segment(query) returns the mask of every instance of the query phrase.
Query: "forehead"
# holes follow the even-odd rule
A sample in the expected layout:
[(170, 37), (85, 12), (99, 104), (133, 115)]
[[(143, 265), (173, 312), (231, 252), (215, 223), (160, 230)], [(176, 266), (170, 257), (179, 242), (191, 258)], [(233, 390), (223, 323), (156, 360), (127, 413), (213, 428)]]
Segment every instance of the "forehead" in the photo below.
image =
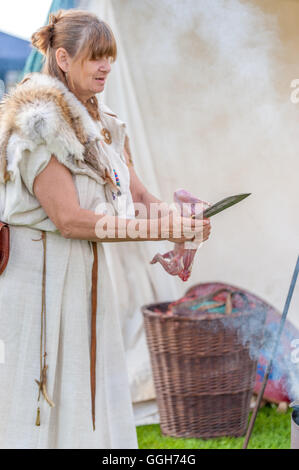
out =
[(88, 33), (85, 40), (82, 45), (81, 49), (78, 54), (81, 58), (81, 63), (85, 60), (99, 60), (103, 58), (110, 58), (113, 62), (116, 58), (117, 52), (117, 48), (115, 38), (109, 26), (104, 23), (97, 24), (92, 30), (91, 29)]

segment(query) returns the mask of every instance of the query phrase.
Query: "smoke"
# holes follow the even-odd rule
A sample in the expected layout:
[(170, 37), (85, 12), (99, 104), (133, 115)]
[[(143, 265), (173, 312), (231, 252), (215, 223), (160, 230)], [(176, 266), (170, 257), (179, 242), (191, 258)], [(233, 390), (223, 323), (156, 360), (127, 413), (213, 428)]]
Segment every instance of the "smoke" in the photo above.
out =
[[(149, 136), (156, 136), (158, 130), (164, 130), (157, 139), (150, 139), (152, 154), (159, 155), (159, 169), (164, 176), (162, 188), (167, 199), (172, 193), (179, 174), (181, 185), (189, 189), (201, 187), (201, 197), (212, 202), (234, 191), (253, 191), (249, 215), (256, 219), (261, 212), (256, 212), (257, 205), (267, 192), (273, 192), (272, 204), (269, 197), (263, 202), (268, 218), (263, 220), (265, 237), (270, 235), (270, 219), (285, 208), (284, 195), (273, 191), (275, 184), (287, 175), (294, 182), (294, 176), (290, 165), (280, 168), (282, 151), (287, 162), (294, 163), (294, 145), (298, 145), (298, 137), (295, 131), (295, 106), (291, 104), (288, 96), (286, 101), (282, 102), (275, 86), (277, 71), (275, 56), (282, 54), (276, 17), (272, 15), (267, 15), (254, 5), (234, 0), (150, 0), (127, 0), (122, 7), (114, 0), (116, 18), (119, 25), (137, 95), (145, 116), (152, 113), (146, 124)], [(193, 172), (188, 172), (182, 165), (183, 155), (191, 160)], [(226, 214), (227, 225), (240, 213), (243, 217), (241, 209), (234, 209), (233, 215)], [(249, 217), (243, 222), (248, 234), (253, 232)], [(282, 240), (280, 230), (274, 240), (279, 244)], [(175, 163), (169, 168), (169, 157)], [(295, 196), (296, 190), (288, 189)], [(290, 84), (286, 82), (285, 86), (288, 90)]]
[[(264, 303), (256, 301), (249, 307), (238, 305), (236, 309), (243, 313), (223, 314), (208, 314), (194, 310), (191, 306), (187, 307), (182, 303), (177, 306), (175, 315), (180, 316), (189, 316), (202, 318), (194, 327), (199, 328), (201, 333), (205, 330), (205, 337), (208, 344), (212, 344), (219, 349), (219, 342), (223, 341), (226, 343), (223, 346), (226, 354), (240, 348), (240, 344), (246, 349), (251, 360), (257, 361), (263, 358), (260, 364), (260, 368), (265, 370), (271, 358), (274, 359), (269, 378), (272, 390), (277, 386), (281, 395), (283, 387), (291, 401), (297, 399), (299, 394), (299, 360), (295, 361), (292, 353), (291, 344), (294, 338), (295, 329), (286, 324), (277, 347), (275, 356), (273, 356), (274, 350), (276, 346), (280, 325), (278, 321), (274, 322), (273, 312)], [(271, 320), (269, 322), (265, 322), (268, 312)]]
[[(273, 380), (277, 385), (280, 380), (283, 380), (285, 389), (291, 401), (297, 399), (299, 395), (299, 363), (292, 360), (292, 350), (291, 345), (293, 337), (293, 333), (286, 324), (276, 351), (271, 372), (269, 378)], [(277, 340), (279, 329), (279, 324), (269, 323), (265, 328), (264, 338), (262, 344), (262, 353), (267, 362), (268, 363), (273, 354), (275, 344)]]
[[(262, 2), (230, 0), (127, 0), (120, 6), (120, 1), (114, 0), (115, 12), (141, 111), (149, 138), (150, 151), (157, 166), (157, 178), (165, 201), (177, 187), (183, 187), (199, 197), (212, 202), (234, 193), (252, 192), (247, 201), (212, 219), (212, 236), (194, 264), (190, 282), (218, 279), (239, 285), (267, 299), (278, 308), (282, 307), (298, 245), (299, 222), (298, 213), (298, 151), (299, 147), (298, 108), (290, 100), (292, 89), (281, 58), (286, 54), (280, 36), (277, 15), (264, 13)], [(284, 357), (284, 368), (288, 377), (290, 394), (295, 398), (299, 397), (298, 375), (290, 357)], [(294, 300), (290, 314), (298, 324), (298, 303)], [(270, 351), (274, 333), (270, 332), (263, 347)], [(243, 331), (244, 342), (248, 332)]]
[[(280, 326), (279, 314), (269, 305), (260, 299), (231, 286), (219, 283), (215, 284), (211, 283), (204, 286), (198, 285), (193, 287), (189, 294), (167, 305), (167, 315), (173, 315), (177, 317), (189, 317), (198, 319), (192, 328), (199, 333), (199, 338), (203, 338), (207, 356), (219, 356), (219, 352), (223, 352), (227, 359), (230, 357), (233, 362), (239, 361), (239, 364), (232, 364), (232, 368), (236, 366), (241, 367), (240, 359), (245, 357), (244, 368), (248, 363), (246, 351), (252, 361), (259, 361), (258, 372), (261, 376), (261, 380), (271, 359), (273, 360), (272, 366), (269, 376), (269, 389), (265, 389), (269, 396), (282, 396), (287, 394), (292, 401), (297, 397), (299, 388), (299, 340), (296, 329), (287, 321), (284, 326), (278, 344), (277, 342)], [(226, 314), (224, 304), (217, 307), (212, 306), (210, 312), (198, 310), (203, 301), (216, 301), (225, 302), (225, 292), (228, 289), (235, 293), (232, 297), (233, 307), (231, 314)], [(234, 360), (233, 354), (241, 351), (243, 346), (242, 356), (237, 356)], [(203, 347), (200, 339), (197, 347)], [(195, 335), (192, 341), (198, 341)]]
[(259, 9), (253, 5), (241, 3), (237, 0), (163, 0), (159, 1), (147, 0), (140, 2), (136, 0), (129, 0), (127, 4), (129, 9), (149, 19), (147, 25), (143, 23), (143, 41), (142, 46), (147, 60), (153, 63), (165, 62), (169, 65), (180, 61), (180, 44), (189, 34), (193, 39), (193, 48), (190, 52), (191, 56), (198, 53), (197, 46), (204, 45), (215, 61), (214, 65), (218, 68), (220, 64), (230, 71), (230, 75), (246, 79), (254, 75), (258, 77), (268, 85), (270, 55), (279, 45), (276, 32), (277, 26), (275, 18), (271, 16), (262, 15)]
[[(197, 317), (201, 320), (197, 324), (199, 329), (209, 336), (208, 342), (212, 344), (221, 341), (225, 341), (225, 351), (229, 344), (233, 353), (234, 347), (239, 348), (241, 344), (247, 350), (249, 355), (252, 360), (258, 360), (261, 348), (265, 346), (265, 342), (263, 336), (264, 326), (267, 310), (263, 304), (256, 302), (254, 308), (250, 307), (245, 307), (238, 305), (237, 312), (231, 314), (207, 313), (194, 310), (187, 307), (182, 302), (175, 310), (175, 315), (182, 316), (188, 316)], [(217, 343), (217, 348), (220, 346)]]

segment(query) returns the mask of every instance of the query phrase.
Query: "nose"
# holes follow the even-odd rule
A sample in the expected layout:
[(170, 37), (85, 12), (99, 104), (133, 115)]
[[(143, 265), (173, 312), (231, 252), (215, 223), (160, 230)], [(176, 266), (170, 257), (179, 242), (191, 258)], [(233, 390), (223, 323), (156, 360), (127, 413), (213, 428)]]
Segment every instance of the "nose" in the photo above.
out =
[(103, 72), (108, 74), (111, 70), (111, 65), (109, 56), (101, 59), (101, 62), (99, 66), (99, 71)]

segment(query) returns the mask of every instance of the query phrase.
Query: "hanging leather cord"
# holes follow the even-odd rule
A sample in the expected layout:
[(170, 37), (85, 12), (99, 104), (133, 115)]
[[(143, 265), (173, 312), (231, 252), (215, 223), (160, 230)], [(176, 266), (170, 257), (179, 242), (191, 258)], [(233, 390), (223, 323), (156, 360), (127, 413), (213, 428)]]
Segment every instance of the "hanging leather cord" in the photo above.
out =
[[(38, 403), (40, 400), (40, 394), (42, 393), (45, 399), (50, 406), (53, 407), (55, 406), (54, 402), (49, 398), (46, 387), (47, 383), (47, 370), (48, 366), (46, 363), (46, 358), (47, 354), (46, 349), (46, 232), (42, 230), (42, 234), (40, 239), (32, 239), (32, 241), (43, 241), (43, 264), (42, 287), (42, 294), (41, 317), (41, 322), (40, 345), (40, 380), (35, 379), (35, 381), (38, 385), (39, 389), (38, 396)], [(40, 427), (40, 408), (38, 405), (37, 411), (37, 415), (35, 424)]]
[[(40, 401), (40, 395), (42, 394), (47, 402), (51, 407), (55, 406), (54, 402), (49, 398), (46, 387), (47, 381), (47, 370), (48, 366), (46, 362), (46, 358), (47, 354), (46, 349), (46, 232), (42, 230), (42, 235), (40, 239), (32, 239), (32, 241), (43, 241), (43, 265), (42, 288), (41, 328), (40, 341), (40, 380), (35, 380), (39, 387), (38, 402)], [(90, 372), (91, 394), (91, 402), (93, 430), (95, 430), (95, 407), (96, 385), (96, 323), (97, 301), (97, 284), (98, 264), (97, 243), (92, 241), (93, 254), (94, 258), (92, 270), (92, 301), (91, 324), (91, 337), (90, 360)], [(37, 410), (36, 425), (40, 427), (40, 407), (38, 406)]]
[(91, 338), (90, 361), (90, 370), (91, 392), (92, 416), (93, 429), (95, 432), (95, 406), (96, 384), (96, 323), (97, 301), (97, 280), (98, 266), (97, 243), (95, 242), (91, 242), (92, 244), (94, 258), (92, 270), (92, 302), (91, 325)]

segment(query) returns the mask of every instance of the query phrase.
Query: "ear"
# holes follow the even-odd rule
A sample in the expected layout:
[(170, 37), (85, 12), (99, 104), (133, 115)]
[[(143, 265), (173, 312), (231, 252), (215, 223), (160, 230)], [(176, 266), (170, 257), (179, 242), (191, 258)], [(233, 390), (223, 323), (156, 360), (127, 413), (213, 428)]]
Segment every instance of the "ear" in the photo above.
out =
[(67, 72), (69, 71), (70, 63), (70, 58), (67, 52), (64, 48), (61, 47), (56, 50), (56, 60), (58, 65), (62, 70), (63, 72)]

